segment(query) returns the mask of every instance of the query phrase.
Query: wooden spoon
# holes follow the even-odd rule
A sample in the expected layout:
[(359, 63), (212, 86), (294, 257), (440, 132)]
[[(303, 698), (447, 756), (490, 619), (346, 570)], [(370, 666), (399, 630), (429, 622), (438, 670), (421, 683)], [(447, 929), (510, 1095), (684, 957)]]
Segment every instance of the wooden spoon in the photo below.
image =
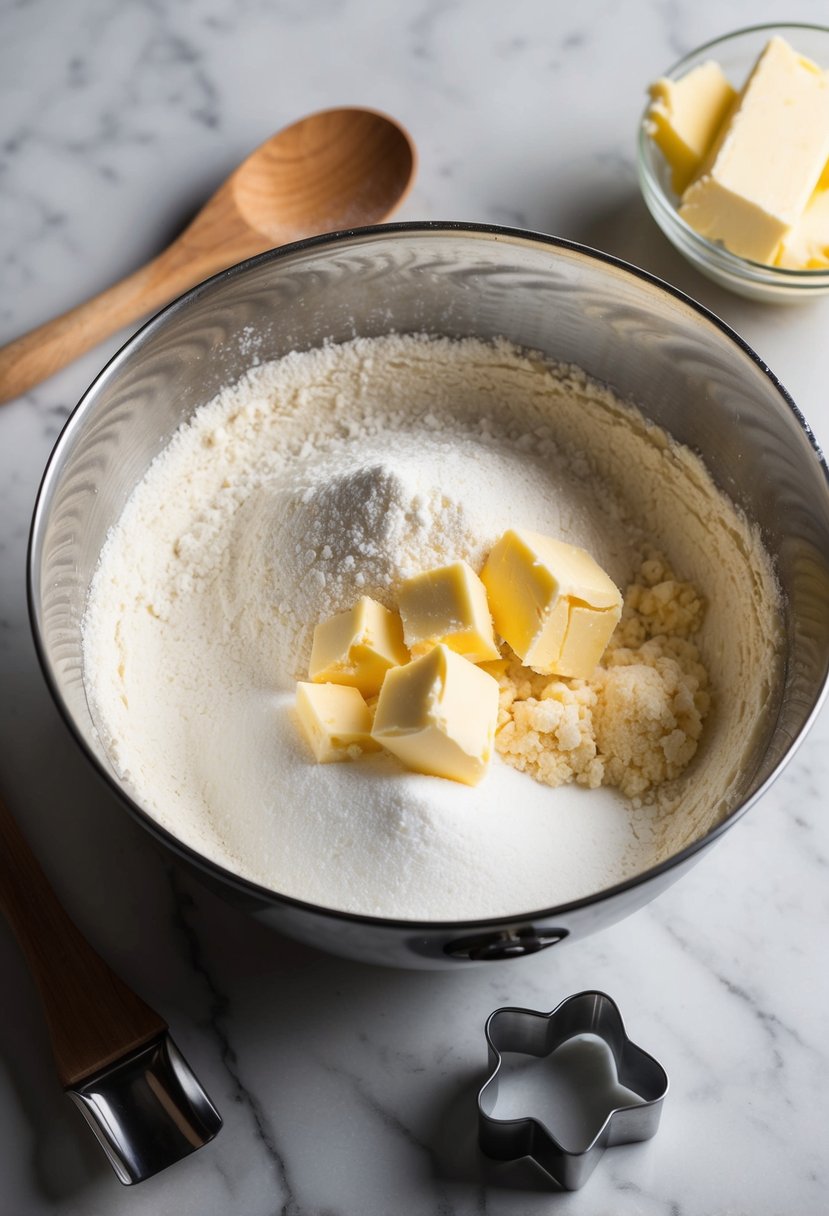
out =
[(394, 120), (378, 112), (361, 108), (339, 108), (317, 112), (278, 132), (253, 152), (222, 185), (183, 232), (163, 253), (116, 285), (0, 349), (0, 403), (15, 398), (118, 329), (161, 306), (204, 279), (237, 262), (284, 243), (320, 233), (381, 222), (393, 212), (407, 192), (415, 172), (416, 156), (411, 138)]

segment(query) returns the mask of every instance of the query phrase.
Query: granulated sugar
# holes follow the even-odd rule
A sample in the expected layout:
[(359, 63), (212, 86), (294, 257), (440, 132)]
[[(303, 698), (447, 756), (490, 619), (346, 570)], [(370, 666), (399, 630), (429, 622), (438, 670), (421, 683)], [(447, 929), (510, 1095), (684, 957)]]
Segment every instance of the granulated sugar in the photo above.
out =
[[(150, 468), (107, 541), (91, 592), (85, 627), (85, 670), (89, 701), (113, 764), (151, 815), (189, 844), (233, 870), (286, 894), (349, 911), (418, 919), (503, 916), (584, 896), (654, 864), (708, 827), (739, 793), (740, 758), (749, 749), (774, 686), (777, 638), (776, 591), (768, 561), (754, 533), (712, 485), (699, 461), (574, 369), (549, 367), (507, 345), (392, 336), (294, 355), (256, 369), (197, 413)], [(316, 766), (298, 730), (291, 705), (294, 680), (305, 673), (315, 623), (367, 593), (391, 605), (401, 580), (420, 569), (463, 557), (477, 569), (499, 533), (511, 525), (536, 529), (586, 547), (623, 589), (631, 580), (649, 546), (661, 550), (679, 578), (692, 579), (709, 604), (699, 643), (713, 682), (714, 712), (686, 777), (663, 786), (654, 804), (634, 806), (609, 789), (548, 788), (497, 759), (489, 776), (477, 789), (401, 771), (392, 757), (375, 756), (351, 765)]]

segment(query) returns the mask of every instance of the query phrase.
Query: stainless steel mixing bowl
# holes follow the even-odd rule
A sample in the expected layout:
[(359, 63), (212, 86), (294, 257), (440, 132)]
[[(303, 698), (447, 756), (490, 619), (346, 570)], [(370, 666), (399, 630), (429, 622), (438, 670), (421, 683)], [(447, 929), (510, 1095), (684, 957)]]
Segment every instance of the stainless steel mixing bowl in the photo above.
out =
[[(287, 934), (349, 957), (395, 965), (432, 966), (521, 956), (608, 925), (644, 905), (694, 864), (767, 788), (802, 738), (824, 696), (829, 662), (829, 490), (827, 468), (804, 420), (768, 367), (720, 320), (657, 279), (607, 256), (562, 241), (496, 227), (453, 224), (399, 224), (314, 239), (265, 254), (203, 283), (159, 314), (122, 348), (89, 389), (68, 422), (49, 461), (35, 510), (30, 543), (29, 589), (32, 626), (46, 679), (77, 740), (122, 803), (150, 831), (229, 895)], [(416, 923), (344, 914), (282, 896), (225, 871), (156, 825), (123, 788), (99, 742), (84, 694), (80, 629), (88, 588), (107, 531), (119, 516), (132, 489), (184, 419), (257, 360), (275, 359), (290, 350), (392, 331), (487, 337), (501, 336), (580, 366), (640, 406), (644, 413), (702, 456), (715, 481), (760, 527), (783, 589), (787, 660), (779, 708), (744, 766), (742, 799), (725, 821), (662, 865), (580, 901), (495, 921)]]

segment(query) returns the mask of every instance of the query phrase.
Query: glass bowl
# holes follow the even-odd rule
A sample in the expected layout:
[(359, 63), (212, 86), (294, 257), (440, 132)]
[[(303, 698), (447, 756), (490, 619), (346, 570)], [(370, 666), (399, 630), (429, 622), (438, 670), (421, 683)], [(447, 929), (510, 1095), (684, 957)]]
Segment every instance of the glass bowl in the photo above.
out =
[[(638, 141), (638, 169), (640, 186), (646, 205), (659, 226), (672, 243), (700, 272), (721, 285), (743, 296), (775, 303), (804, 301), (829, 293), (829, 269), (795, 270), (758, 263), (734, 254), (721, 245), (702, 237), (678, 215), (679, 199), (671, 187), (669, 167), (662, 153), (649, 136), (646, 128), (648, 104), (640, 122)], [(756, 59), (773, 35), (784, 37), (798, 52), (829, 69), (829, 28), (805, 24), (793, 23), (759, 25), (741, 30), (708, 42), (684, 57), (661, 75), (676, 81), (700, 64), (711, 59), (717, 61), (734, 88), (742, 87)]]

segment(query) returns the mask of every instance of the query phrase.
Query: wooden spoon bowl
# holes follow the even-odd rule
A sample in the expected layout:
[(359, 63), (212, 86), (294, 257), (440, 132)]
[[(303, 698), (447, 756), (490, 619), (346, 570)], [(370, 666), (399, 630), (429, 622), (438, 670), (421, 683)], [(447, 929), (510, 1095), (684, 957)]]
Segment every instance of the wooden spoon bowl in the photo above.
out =
[(272, 245), (318, 233), (382, 222), (407, 194), (415, 170), (414, 146), (402, 128), (380, 113), (365, 109), (333, 109), (300, 120), (260, 147), (240, 166), (230, 179), (235, 205), (250, 229), (270, 236)]

